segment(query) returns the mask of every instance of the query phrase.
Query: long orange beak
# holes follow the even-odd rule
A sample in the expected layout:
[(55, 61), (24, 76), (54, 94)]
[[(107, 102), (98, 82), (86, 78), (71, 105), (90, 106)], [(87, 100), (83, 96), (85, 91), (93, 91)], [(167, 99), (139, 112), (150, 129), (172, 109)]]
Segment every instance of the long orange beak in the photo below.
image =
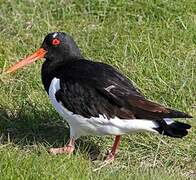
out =
[(47, 51), (42, 48), (39, 49), (34, 53), (26, 58), (15, 64), (4, 72), (7, 73), (11, 73), (16, 71), (16, 70), (21, 68), (24, 67), (24, 66), (32, 63), (39, 59), (43, 58)]

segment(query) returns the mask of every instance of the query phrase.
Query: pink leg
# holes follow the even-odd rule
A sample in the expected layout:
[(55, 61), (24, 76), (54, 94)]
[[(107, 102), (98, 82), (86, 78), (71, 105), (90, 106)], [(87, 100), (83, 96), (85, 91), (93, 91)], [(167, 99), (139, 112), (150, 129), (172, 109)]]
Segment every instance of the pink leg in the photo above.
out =
[(115, 137), (115, 140), (111, 151), (107, 156), (105, 161), (109, 161), (110, 162), (114, 161), (116, 153), (116, 151), (120, 142), (120, 137), (122, 136), (119, 135)]
[(75, 147), (74, 145), (75, 143), (75, 139), (74, 138), (70, 138), (70, 139), (66, 145), (65, 147), (57, 148), (50, 148), (49, 151), (51, 154), (64, 154), (62, 153), (70, 154), (74, 151)]

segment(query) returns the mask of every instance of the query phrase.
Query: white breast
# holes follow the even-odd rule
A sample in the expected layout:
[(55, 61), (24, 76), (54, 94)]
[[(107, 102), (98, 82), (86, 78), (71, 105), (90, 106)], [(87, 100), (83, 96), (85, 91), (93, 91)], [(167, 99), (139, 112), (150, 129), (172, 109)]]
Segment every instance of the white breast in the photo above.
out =
[(56, 78), (54, 78), (51, 83), (49, 89), (49, 97), (52, 103), (56, 110), (68, 123), (70, 127), (70, 136), (73, 137), (77, 138), (81, 136), (88, 135), (120, 135), (129, 133), (133, 132), (144, 131), (149, 131), (156, 132), (153, 128), (157, 128), (157, 124), (153, 121), (141, 119), (130, 119), (132, 120), (124, 119), (120, 119), (116, 117), (112, 119), (108, 119), (103, 115), (99, 115), (99, 117), (96, 117), (86, 118), (80, 115), (76, 114), (74, 114), (63, 106), (62, 103), (57, 101), (55, 96), (56, 92), (60, 89), (60, 80)]

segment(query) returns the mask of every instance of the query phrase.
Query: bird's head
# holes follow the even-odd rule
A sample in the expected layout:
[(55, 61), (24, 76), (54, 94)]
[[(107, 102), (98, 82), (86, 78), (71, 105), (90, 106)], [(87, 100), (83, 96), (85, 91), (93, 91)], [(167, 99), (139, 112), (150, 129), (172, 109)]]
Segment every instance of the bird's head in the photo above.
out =
[(6, 73), (9, 73), (17, 71), (16, 70), (21, 68), (28, 64), (30, 64), (36, 61), (37, 60), (44, 58), (47, 60), (45, 61), (64, 61), (75, 58), (82, 58), (82, 56), (78, 47), (75, 42), (70, 36), (65, 33), (61, 32), (52, 32), (54, 33), (50, 33), (45, 37), (43, 42), (40, 48), (35, 52), (31, 55), (18, 62), (8, 69), (7, 68)]

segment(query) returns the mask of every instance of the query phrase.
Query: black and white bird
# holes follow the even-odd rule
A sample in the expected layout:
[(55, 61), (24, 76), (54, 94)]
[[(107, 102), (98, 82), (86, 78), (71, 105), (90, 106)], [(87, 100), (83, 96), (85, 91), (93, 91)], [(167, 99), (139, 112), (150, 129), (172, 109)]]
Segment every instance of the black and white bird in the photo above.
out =
[(43, 84), (51, 102), (58, 113), (68, 122), (70, 129), (70, 139), (65, 147), (57, 148), (51, 148), (50, 152), (54, 154), (63, 153), (72, 153), (74, 150), (74, 144), (76, 139), (82, 136), (91, 135), (116, 135), (112, 149), (107, 157), (108, 162), (114, 160), (114, 159), (121, 135), (137, 132), (148, 131), (165, 135), (176, 138), (181, 138), (187, 135), (190, 125), (180, 122), (172, 120), (172, 118), (191, 118), (191, 116), (183, 112), (171, 109), (146, 99), (137, 88), (134, 87), (131, 81), (111, 66), (104, 63), (91, 61), (84, 58), (74, 40), (68, 35), (62, 32), (53, 32), (46, 36), (42, 44), (40, 49), (30, 56), (17, 63), (6, 71), (8, 73), (14, 72), (14, 71), (41, 58), (45, 58), (45, 62), (43, 64), (41, 74)]

